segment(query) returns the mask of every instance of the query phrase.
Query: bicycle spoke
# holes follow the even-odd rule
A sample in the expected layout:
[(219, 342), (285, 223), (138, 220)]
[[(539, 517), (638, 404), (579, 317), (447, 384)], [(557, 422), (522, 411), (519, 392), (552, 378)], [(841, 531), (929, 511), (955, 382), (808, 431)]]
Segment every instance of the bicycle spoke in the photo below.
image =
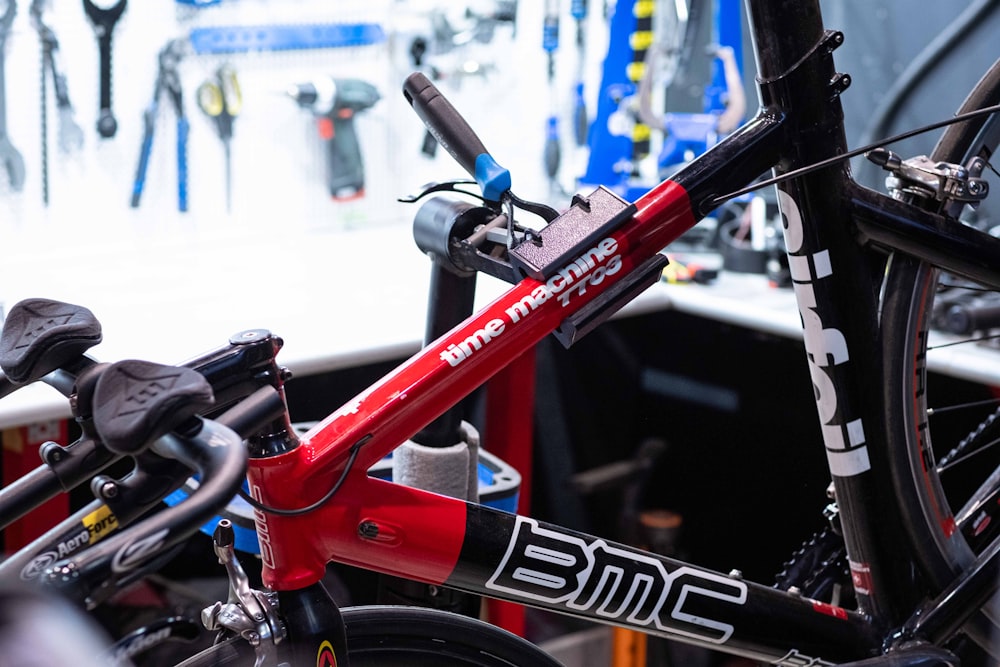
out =
[(932, 416), (960, 410), (968, 409), (990, 405), (1000, 405), (1000, 397), (993, 399), (986, 399), (978, 401), (967, 402), (943, 407), (931, 408), (927, 408), (927, 415)]
[(959, 341), (955, 341), (947, 343), (943, 343), (932, 346), (928, 346), (927, 350), (930, 351), (962, 344), (975, 343), (991, 340), (1000, 339), (1000, 333), (993, 334), (976, 338), (964, 339)]
[(961, 455), (950, 459), (945, 463), (939, 464), (936, 469), (940, 473), (968, 460), (978, 454), (985, 452), (990, 448), (1000, 443), (1000, 438), (996, 438), (987, 443), (978, 446), (974, 449), (970, 451), (962, 452)]

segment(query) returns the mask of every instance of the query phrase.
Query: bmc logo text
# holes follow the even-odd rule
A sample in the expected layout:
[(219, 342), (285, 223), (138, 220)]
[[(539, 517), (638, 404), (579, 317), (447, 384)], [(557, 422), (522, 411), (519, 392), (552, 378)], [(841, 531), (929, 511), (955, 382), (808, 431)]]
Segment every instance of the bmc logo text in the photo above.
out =
[(871, 469), (863, 426), (860, 419), (848, 419), (839, 413), (837, 391), (827, 369), (850, 361), (845, 337), (839, 329), (825, 325), (817, 311), (817, 303), (814, 286), (816, 282), (834, 275), (828, 249), (809, 254), (802, 252), (804, 236), (800, 210), (790, 195), (778, 190), (779, 205), (785, 219), (784, 238), (788, 254), (790, 272), (801, 317), (810, 374), (816, 393), (816, 400), (831, 473), (843, 477), (857, 475)]
[(593, 613), (607, 619), (639, 626), (650, 626), (659, 630), (717, 644), (726, 642), (734, 631), (733, 625), (704, 616), (704, 610), (714, 605), (744, 605), (747, 599), (747, 585), (742, 581), (684, 567), (668, 573), (659, 560), (638, 552), (626, 550), (598, 539), (588, 544), (583, 539), (539, 527), (535, 520), (519, 516), (507, 550), (498, 568), (486, 584), (488, 588), (539, 602), (561, 605), (570, 610)]

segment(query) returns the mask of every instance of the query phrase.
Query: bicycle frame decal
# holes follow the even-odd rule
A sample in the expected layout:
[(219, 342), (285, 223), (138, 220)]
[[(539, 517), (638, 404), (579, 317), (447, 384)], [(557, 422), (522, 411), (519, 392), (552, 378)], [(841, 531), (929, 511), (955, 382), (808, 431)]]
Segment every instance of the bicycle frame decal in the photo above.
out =
[(337, 667), (337, 659), (332, 645), (329, 640), (324, 640), (320, 645), (317, 654), (316, 663), (316, 667)]
[[(545, 603), (559, 603), (573, 610), (592, 613), (596, 616), (642, 626), (653, 626), (660, 630), (720, 645), (731, 637), (733, 625), (701, 616), (688, 609), (689, 603), (697, 606), (699, 597), (707, 597), (738, 605), (746, 604), (748, 588), (744, 582), (683, 567), (668, 573), (659, 560), (621, 549), (599, 538), (587, 544), (583, 539), (540, 528), (535, 520), (518, 515), (516, 526), (500, 565), (485, 585), (489, 589)], [(664, 615), (668, 616), (672, 623), (665, 622)]]
[[(254, 521), (262, 563), (267, 567), (274, 567), (274, 556), (268, 526), (267, 514), (255, 508), (253, 512)], [(250, 496), (259, 502), (262, 500), (261, 490), (259, 486), (255, 484), (250, 487)]]
[(843, 477), (858, 475), (871, 468), (863, 426), (860, 419), (849, 420), (845, 423), (840, 422), (837, 393), (831, 377), (825, 369), (829, 367), (849, 363), (850, 357), (844, 334), (838, 328), (825, 326), (816, 308), (817, 302), (813, 287), (813, 281), (834, 277), (828, 249), (808, 254), (802, 254), (803, 236), (802, 218), (799, 208), (793, 198), (782, 189), (778, 189), (778, 203), (785, 221), (784, 235), (795, 295), (803, 325), (803, 334), (810, 374), (816, 393), (816, 401), (831, 474)]
[[(504, 310), (514, 323), (538, 309), (544, 302), (556, 296), (563, 307), (567, 306), (574, 293), (584, 294), (588, 285), (598, 285), (608, 276), (614, 275), (622, 269), (621, 256), (616, 254), (619, 248), (618, 241), (610, 237), (602, 240), (575, 260), (561, 269), (545, 283), (539, 285), (526, 297)], [(597, 268), (604, 260), (608, 260), (606, 267)]]
[[(620, 244), (613, 238), (608, 237), (595, 244), (592, 248), (564, 267), (546, 282), (540, 283), (524, 296), (517, 299), (502, 309), (509, 323), (516, 324), (533, 313), (552, 298), (556, 298), (563, 307), (567, 306), (574, 295), (586, 294), (588, 286), (600, 285), (607, 276), (613, 276), (622, 270), (622, 255), (616, 254)], [(450, 343), (440, 354), (440, 359), (455, 367), (503, 333), (507, 325), (503, 318), (493, 318), (470, 336), (456, 343)]]
[(866, 564), (860, 563), (850, 560), (849, 565), (853, 585), (857, 593), (864, 595), (870, 595), (873, 587), (870, 567)]
[(96, 543), (113, 532), (119, 527), (117, 519), (108, 506), (102, 506), (82, 519), (79, 529), (67, 534), (56, 542), (55, 549), (42, 552), (23, 567), (19, 575), (22, 580), (31, 580), (36, 578), (44, 572), (46, 568), (59, 560), (70, 556), (83, 548)]
[(829, 662), (818, 658), (814, 658), (804, 655), (794, 649), (773, 664), (783, 667), (834, 667), (835, 663)]
[(112, 571), (118, 573), (128, 572), (148, 561), (152, 556), (162, 551), (163, 545), (169, 533), (169, 529), (165, 528), (147, 537), (129, 542), (121, 547), (114, 555), (111, 562)]

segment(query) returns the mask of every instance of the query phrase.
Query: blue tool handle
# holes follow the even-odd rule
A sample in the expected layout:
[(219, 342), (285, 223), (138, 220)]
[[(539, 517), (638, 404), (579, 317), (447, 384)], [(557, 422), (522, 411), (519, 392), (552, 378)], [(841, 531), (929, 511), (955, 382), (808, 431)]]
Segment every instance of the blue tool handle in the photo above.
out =
[(137, 208), (139, 205), (144, 186), (153, 140), (154, 120), (153, 116), (148, 109), (144, 114), (144, 131), (141, 148), (132, 191), (131, 204), (131, 208)]
[(187, 148), (189, 128), (189, 123), (186, 118), (182, 117), (177, 119), (177, 157), (178, 201), (178, 210), (185, 213), (188, 209), (188, 181)]
[(511, 187), (510, 172), (499, 165), (487, 151), (484, 145), (469, 124), (424, 74), (418, 72), (410, 75), (403, 84), (404, 95), (428, 129), (437, 140), (468, 173), (474, 177), (481, 189), (484, 199), (497, 202)]

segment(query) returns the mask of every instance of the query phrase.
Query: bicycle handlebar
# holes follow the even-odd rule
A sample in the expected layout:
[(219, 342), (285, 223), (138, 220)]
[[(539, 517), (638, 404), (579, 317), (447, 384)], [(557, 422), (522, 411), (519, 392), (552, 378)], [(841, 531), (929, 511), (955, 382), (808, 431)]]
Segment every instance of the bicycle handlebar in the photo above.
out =
[(192, 414), (211, 406), (211, 389), (201, 375), (189, 369), (132, 361), (115, 363), (102, 374), (95, 391), (95, 427), (110, 448), (135, 454), (148, 448), (162, 457), (176, 460), (200, 476), (199, 488), (184, 501), (47, 568), (41, 582), (93, 607), (124, 584), (144, 574), (143, 566), (199, 529), (234, 496), (244, 480), (248, 455), (242, 440), (285, 412), (284, 402), (276, 388), (266, 386), (212, 421)]
[[(94, 396), (98, 379), (111, 364), (97, 363), (85, 356), (47, 374), (42, 380), (49, 384), (58, 375), (61, 383), (72, 382), (72, 391), (62, 391), (70, 396), (73, 414), (83, 433), (83, 437), (67, 447), (51, 442), (44, 444), (39, 452), (44, 463), (4, 488), (0, 494), (0, 530), (62, 491), (70, 491), (125, 456), (107, 449), (93, 426)], [(239, 415), (249, 415), (259, 397), (277, 392), (260, 392), (256, 399), (247, 399), (264, 384), (277, 389), (288, 376), (286, 371), (275, 364), (275, 356), (283, 344), (280, 338), (264, 330), (257, 329), (233, 334), (228, 344), (179, 365), (198, 371), (209, 381), (216, 399), (215, 413), (223, 413), (235, 404), (239, 407), (233, 412), (226, 412), (222, 419), (237, 419)], [(11, 380), (0, 370), (0, 398), (25, 385)], [(270, 427), (262, 422), (255, 427), (228, 424), (237, 432), (248, 435)], [(115, 513), (124, 523), (125, 508), (116, 502)], [(136, 459), (137, 469), (147, 464), (150, 458)], [(287, 417), (279, 411), (274, 413), (275, 419), (284, 421)], [(242, 421), (250, 425), (252, 418), (242, 417)], [(78, 529), (79, 521), (73, 524)]]
[(227, 427), (215, 422), (199, 419), (198, 432), (180, 436), (173, 434), (164, 435), (156, 442), (155, 449), (157, 453), (180, 461), (200, 475), (199, 488), (184, 502), (159, 512), (118, 534), (96, 544), (76, 555), (58, 562), (49, 568), (41, 579), (42, 583), (73, 599), (84, 601), (90, 609), (141, 572), (141, 567), (158, 555), (185, 539), (216, 514), (219, 508), (235, 495), (244, 478), (247, 455), (240, 436)]

